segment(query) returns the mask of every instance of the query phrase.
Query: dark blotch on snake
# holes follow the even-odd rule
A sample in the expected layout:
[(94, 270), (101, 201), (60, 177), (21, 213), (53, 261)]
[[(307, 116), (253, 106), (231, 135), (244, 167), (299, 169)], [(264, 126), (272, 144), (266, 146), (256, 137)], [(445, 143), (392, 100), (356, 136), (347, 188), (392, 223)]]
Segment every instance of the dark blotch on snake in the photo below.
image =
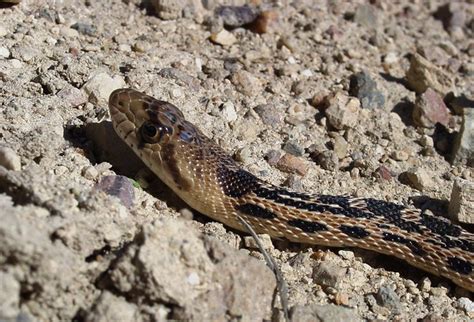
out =
[(421, 217), (420, 223), (426, 227), (434, 233), (441, 235), (446, 235), (456, 237), (460, 236), (461, 232), (461, 228), (445, 220), (426, 214), (422, 214)]
[(414, 254), (419, 255), (421, 256), (425, 254), (425, 252), (419, 244), (418, 242), (398, 235), (386, 232), (383, 232), (383, 238), (384, 240), (397, 243), (402, 244), (408, 247)]
[(470, 274), (472, 271), (472, 264), (462, 259), (455, 257), (449, 257), (447, 261), (448, 266), (454, 270), (455, 271), (461, 274), (466, 275)]
[(298, 228), (307, 233), (314, 233), (318, 231), (327, 231), (328, 229), (326, 225), (320, 223), (314, 222), (298, 219), (288, 220), (288, 225)]
[(339, 228), (342, 232), (351, 237), (360, 239), (363, 238), (370, 236), (370, 233), (365, 229), (361, 227), (356, 226), (340, 225)]
[(235, 209), (246, 215), (247, 215), (258, 218), (265, 219), (273, 219), (277, 218), (277, 215), (272, 212), (271, 211), (257, 205), (251, 204), (243, 204), (235, 207)]
[(217, 169), (217, 174), (218, 180), (224, 192), (227, 196), (235, 198), (239, 198), (247, 194), (260, 185), (259, 179), (250, 173), (244, 170), (240, 169), (236, 171), (228, 169), (224, 164)]

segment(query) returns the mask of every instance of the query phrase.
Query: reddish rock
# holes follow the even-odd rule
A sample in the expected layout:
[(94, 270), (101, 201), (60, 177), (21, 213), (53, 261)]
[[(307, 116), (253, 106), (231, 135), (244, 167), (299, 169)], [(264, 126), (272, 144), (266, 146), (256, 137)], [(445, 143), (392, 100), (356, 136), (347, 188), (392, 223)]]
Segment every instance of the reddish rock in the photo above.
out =
[(375, 176), (379, 178), (384, 180), (389, 181), (392, 179), (392, 174), (390, 170), (386, 167), (382, 165), (383, 166), (378, 167), (376, 171), (375, 172)]
[(449, 111), (440, 95), (430, 88), (428, 88), (425, 92), (418, 97), (415, 104), (413, 112), (413, 119), (415, 123), (419, 126), (430, 128), (433, 127), (437, 123), (447, 126), (449, 122)]
[(286, 154), (281, 158), (279, 159), (276, 165), (277, 168), (282, 171), (289, 173), (299, 174), (299, 175), (303, 176), (307, 173), (308, 169), (308, 166), (306, 162), (302, 159), (291, 154)]

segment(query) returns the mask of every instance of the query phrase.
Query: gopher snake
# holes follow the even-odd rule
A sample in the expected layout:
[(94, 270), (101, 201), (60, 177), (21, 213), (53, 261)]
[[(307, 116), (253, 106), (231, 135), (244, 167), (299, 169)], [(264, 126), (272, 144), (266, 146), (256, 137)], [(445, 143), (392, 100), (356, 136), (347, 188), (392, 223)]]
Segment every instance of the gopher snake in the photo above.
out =
[(467, 290), (474, 291), (474, 235), (442, 218), (435, 217), (400, 205), (370, 198), (353, 198), (342, 196), (304, 194), (290, 191), (264, 182), (238, 166), (234, 160), (196, 127), (185, 119), (181, 111), (170, 103), (157, 100), (133, 89), (117, 89), (110, 95), (109, 104), (112, 122), (116, 132), (133, 150), (155, 174), (189, 205), (200, 212), (233, 228), (245, 231), (237, 215), (246, 219), (258, 233), (266, 233), (275, 238), (285, 238), (293, 242), (342, 247), (358, 247), (397, 257), (417, 267), (437, 275), (444, 276)]

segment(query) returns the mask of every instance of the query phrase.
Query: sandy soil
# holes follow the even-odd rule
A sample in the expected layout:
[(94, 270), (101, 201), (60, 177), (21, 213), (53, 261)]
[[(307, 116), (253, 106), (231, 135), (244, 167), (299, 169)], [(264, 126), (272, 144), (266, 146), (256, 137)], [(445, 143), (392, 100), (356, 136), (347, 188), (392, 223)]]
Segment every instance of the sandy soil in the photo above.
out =
[[(255, 0), (251, 10), (241, 9), (238, 16), (218, 9), (221, 4), (242, 5), (246, 2), (172, 0), (143, 4), (137, 0), (81, 1), (77, 0), (43, 1), (24, 0), (17, 4), (0, 6), (0, 321), (160, 321), (168, 319), (220, 320), (284, 320), (273, 277), (251, 239), (192, 211), (143, 166), (117, 138), (110, 126), (107, 97), (114, 88), (132, 87), (177, 105), (191, 122), (233, 155), (243, 167), (267, 181), (305, 192), (365, 196), (425, 208), (438, 215), (447, 216), (453, 183), (458, 180), (471, 184), (474, 179), (468, 146), (462, 151), (452, 147), (470, 120), (460, 97), (472, 103), (474, 96), (474, 4), (470, 1), (448, 6), (448, 1), (323, 1), (302, 0), (261, 3)], [(289, 287), (289, 304), (293, 321), (373, 320), (382, 319), (441, 321), (474, 319), (474, 306), (469, 293), (448, 281), (410, 267), (394, 259), (364, 251), (296, 245), (263, 237), (266, 247), (279, 264)]]

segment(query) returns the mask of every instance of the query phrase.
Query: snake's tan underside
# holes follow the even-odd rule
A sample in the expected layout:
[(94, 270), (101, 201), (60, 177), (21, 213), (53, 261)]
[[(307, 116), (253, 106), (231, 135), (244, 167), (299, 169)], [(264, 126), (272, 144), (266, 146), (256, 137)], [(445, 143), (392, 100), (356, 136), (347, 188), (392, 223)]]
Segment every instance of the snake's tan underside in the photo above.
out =
[(234, 160), (196, 127), (185, 119), (181, 111), (170, 103), (157, 100), (133, 89), (119, 89), (110, 94), (109, 105), (112, 121), (116, 132), (160, 179), (193, 208), (206, 215), (233, 228), (245, 231), (237, 217), (239, 215), (249, 222), (257, 233), (266, 233), (275, 238), (285, 238), (294, 242), (341, 247), (346, 246), (357, 247), (395, 256), (417, 267), (437, 275), (443, 276), (470, 291), (474, 290), (473, 256), (474, 248), (474, 235), (444, 219), (396, 204), (370, 198), (353, 198), (341, 196), (296, 193), (264, 182), (238, 166)]

